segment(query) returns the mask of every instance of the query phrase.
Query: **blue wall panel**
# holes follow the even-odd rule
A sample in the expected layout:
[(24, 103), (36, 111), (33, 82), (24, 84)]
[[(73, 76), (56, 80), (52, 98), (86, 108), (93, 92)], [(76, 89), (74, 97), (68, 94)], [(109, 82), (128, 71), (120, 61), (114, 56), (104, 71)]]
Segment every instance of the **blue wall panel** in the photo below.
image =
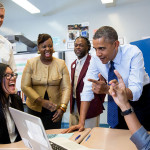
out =
[(146, 71), (150, 77), (150, 38), (142, 40), (132, 42), (129, 44), (135, 45), (142, 51), (144, 59), (145, 67)]

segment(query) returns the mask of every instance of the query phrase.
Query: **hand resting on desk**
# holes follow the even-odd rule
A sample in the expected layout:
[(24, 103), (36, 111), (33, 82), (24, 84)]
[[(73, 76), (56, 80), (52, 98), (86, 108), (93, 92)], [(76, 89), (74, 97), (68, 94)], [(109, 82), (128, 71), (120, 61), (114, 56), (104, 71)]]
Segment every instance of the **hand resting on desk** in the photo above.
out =
[(72, 126), (70, 128), (66, 129), (63, 130), (62, 133), (68, 133), (72, 132), (76, 130), (80, 130), (78, 131), (80, 132), (84, 130), (84, 125), (80, 124)]

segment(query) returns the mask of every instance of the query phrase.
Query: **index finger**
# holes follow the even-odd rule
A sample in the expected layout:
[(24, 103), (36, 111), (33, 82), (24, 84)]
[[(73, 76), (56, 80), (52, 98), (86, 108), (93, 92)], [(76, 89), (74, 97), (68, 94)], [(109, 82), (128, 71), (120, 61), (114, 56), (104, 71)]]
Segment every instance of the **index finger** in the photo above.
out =
[(80, 130), (79, 129), (78, 125), (74, 125), (72, 126), (68, 129), (67, 133), (70, 133), (76, 130)]
[(62, 133), (69, 133), (74, 131), (71, 127), (67, 129), (62, 131)]
[(112, 85), (111, 84), (109, 91), (109, 92), (111, 96), (115, 96), (115, 91)]
[(89, 79), (87, 80), (93, 83), (96, 83), (97, 85), (98, 81), (93, 79)]
[(114, 72), (116, 75), (118, 79), (119, 83), (124, 83), (123, 79), (122, 78), (122, 77), (117, 70), (114, 70)]
[(68, 132), (68, 129), (64, 129), (61, 133), (63, 134)]
[(57, 115), (58, 117), (58, 112), (56, 111), (53, 116), (54, 119)]

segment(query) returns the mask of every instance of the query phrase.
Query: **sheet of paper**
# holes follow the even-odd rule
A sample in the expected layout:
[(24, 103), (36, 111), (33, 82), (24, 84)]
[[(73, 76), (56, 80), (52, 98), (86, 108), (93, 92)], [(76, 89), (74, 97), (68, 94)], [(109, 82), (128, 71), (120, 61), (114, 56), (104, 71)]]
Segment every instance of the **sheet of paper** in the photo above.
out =
[(64, 134), (47, 134), (48, 139), (49, 139), (56, 137), (64, 137), (69, 139), (74, 133), (68, 133)]
[(33, 140), (41, 144), (46, 147), (48, 147), (48, 145), (46, 139), (44, 137), (42, 130), (40, 126), (30, 121), (26, 120), (25, 121), (27, 125), (28, 131), (28, 133), (29, 137)]

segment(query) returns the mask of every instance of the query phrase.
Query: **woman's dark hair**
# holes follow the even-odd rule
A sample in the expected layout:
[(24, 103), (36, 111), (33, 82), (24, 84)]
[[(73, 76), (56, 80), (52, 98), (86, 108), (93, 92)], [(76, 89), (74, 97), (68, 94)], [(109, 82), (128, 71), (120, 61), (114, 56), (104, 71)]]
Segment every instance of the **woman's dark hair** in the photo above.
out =
[(9, 65), (1, 63), (0, 64), (0, 101), (3, 107), (4, 107), (4, 106), (6, 102), (5, 99), (6, 101), (6, 95), (3, 89), (2, 84), (3, 80), (3, 76), (5, 73), (8, 66), (10, 69)]
[[(40, 34), (39, 33), (37, 42), (38, 46), (42, 43), (46, 41), (50, 38), (52, 40), (52, 44), (53, 42), (52, 37), (48, 34), (46, 34), (42, 33), (44, 34)], [(53, 54), (55, 52), (53, 48)], [(39, 51), (38, 52), (39, 54)]]
[(39, 34), (38, 37), (37, 44), (39, 45), (44, 42), (50, 38), (52, 41), (53, 43), (52, 37), (48, 34), (46, 34), (42, 33), (44, 34)]
[(88, 48), (88, 52), (89, 52), (91, 48), (91, 44), (88, 38), (81, 36), (80, 36), (76, 38), (74, 42), (79, 38), (81, 38), (85, 40), (87, 44)]

